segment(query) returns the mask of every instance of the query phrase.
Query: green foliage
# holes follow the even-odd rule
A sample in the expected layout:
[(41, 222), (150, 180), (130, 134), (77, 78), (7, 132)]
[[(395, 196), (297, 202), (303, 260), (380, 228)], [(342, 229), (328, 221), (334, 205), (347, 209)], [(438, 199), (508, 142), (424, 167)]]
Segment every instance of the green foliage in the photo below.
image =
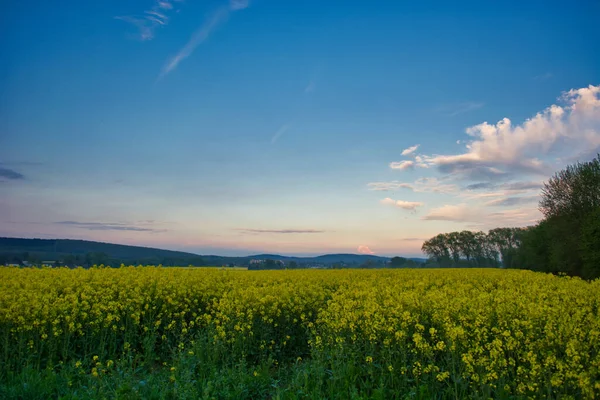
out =
[(487, 235), (482, 232), (463, 231), (440, 234), (424, 242), (421, 250), (431, 258), (428, 265), (465, 267), (470, 266), (499, 266), (501, 261), (504, 268), (516, 268), (553, 273), (563, 273), (588, 279), (600, 278), (600, 155), (589, 162), (572, 165), (554, 175), (544, 186), (540, 203), (540, 209), (546, 218), (535, 226), (526, 228), (498, 228), (490, 230)]
[(488, 233), (465, 231), (440, 234), (424, 242), (421, 250), (431, 258), (429, 264), (441, 267), (499, 267), (499, 255), (501, 255), (505, 267), (511, 267), (514, 251), (520, 241), (521, 228), (501, 228), (492, 230)]
[(600, 264), (600, 208), (594, 212), (590, 214), (587, 220), (582, 227), (581, 241), (580, 245), (583, 263), (582, 274), (584, 278), (593, 278), (599, 276)]
[(569, 166), (554, 175), (543, 187), (540, 208), (545, 217), (538, 225), (525, 231), (522, 244), (517, 251), (517, 267), (553, 273), (564, 273), (589, 279), (600, 278), (600, 155), (592, 161)]
[(402, 257), (393, 257), (390, 261), (390, 266), (394, 268), (402, 267), (405, 266), (408, 260), (406, 258)]
[(596, 158), (589, 162), (575, 164), (568, 166), (563, 170), (555, 174), (544, 186), (542, 190), (542, 199), (540, 203), (540, 209), (546, 218), (550, 218), (563, 216), (581, 221), (587, 218), (590, 213), (595, 211), (600, 208), (600, 154)]

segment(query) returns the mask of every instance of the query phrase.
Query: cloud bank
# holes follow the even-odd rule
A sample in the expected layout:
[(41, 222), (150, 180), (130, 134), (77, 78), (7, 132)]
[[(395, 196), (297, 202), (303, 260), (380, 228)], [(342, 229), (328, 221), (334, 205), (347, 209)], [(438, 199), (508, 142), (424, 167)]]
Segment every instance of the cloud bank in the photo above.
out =
[[(441, 205), (431, 207), (421, 219), (428, 221), (448, 221), (466, 223), (476, 226), (521, 226), (535, 223), (541, 216), (537, 208), (541, 185), (555, 172), (576, 161), (587, 161), (600, 152), (600, 84), (565, 91), (558, 99), (558, 103), (551, 105), (520, 124), (516, 124), (508, 118), (503, 118), (495, 124), (485, 122), (465, 128), (467, 139), (457, 141), (465, 144), (465, 151), (452, 154), (415, 154), (418, 145), (404, 150), (403, 155), (414, 155), (414, 159), (389, 163), (389, 167), (401, 174), (405, 170), (419, 169), (428, 174), (412, 182), (398, 180), (368, 183), (368, 189), (374, 191), (389, 191), (410, 190), (416, 193), (436, 193)], [(397, 205), (395, 201), (388, 197), (381, 202), (386, 205)]]

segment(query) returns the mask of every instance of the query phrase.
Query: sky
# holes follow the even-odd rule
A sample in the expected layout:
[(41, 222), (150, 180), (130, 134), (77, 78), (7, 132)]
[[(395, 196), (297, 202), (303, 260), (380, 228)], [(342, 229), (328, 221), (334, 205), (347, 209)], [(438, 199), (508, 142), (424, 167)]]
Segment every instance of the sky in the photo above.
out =
[(4, 3), (0, 25), (0, 236), (83, 239), (183, 250), (202, 254), (243, 255), (266, 252), (293, 255), (336, 253), (420, 256), (422, 241), (442, 232), (532, 225), (542, 217), (536, 208), (542, 183), (569, 163), (591, 160), (600, 150), (600, 3), (596, 1), (400, 1), (186, 0), (38, 1)]

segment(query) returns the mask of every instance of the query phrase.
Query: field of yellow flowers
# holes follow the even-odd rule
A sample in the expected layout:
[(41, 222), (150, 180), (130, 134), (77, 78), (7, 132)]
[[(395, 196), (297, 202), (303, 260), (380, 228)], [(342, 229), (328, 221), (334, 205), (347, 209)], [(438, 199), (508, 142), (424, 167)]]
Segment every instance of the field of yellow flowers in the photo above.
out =
[(0, 398), (233, 398), (453, 398), (531, 398), (600, 399), (600, 283), (519, 270), (467, 269), (246, 271), (203, 268), (134, 267), (77, 269), (21, 268), (0, 268)]

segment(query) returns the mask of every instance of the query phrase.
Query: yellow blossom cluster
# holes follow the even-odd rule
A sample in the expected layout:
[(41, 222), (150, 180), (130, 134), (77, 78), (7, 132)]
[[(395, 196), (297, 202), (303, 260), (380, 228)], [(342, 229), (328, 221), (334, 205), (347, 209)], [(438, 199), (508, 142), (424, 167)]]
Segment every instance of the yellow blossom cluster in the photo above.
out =
[(418, 270), (247, 271), (197, 268), (122, 267), (81, 269), (43, 269), (0, 268), (0, 368), (15, 369), (25, 360), (37, 360), (40, 366), (63, 362), (90, 365), (94, 376), (111, 370), (115, 361), (132, 353), (151, 354), (164, 363), (176, 352), (194, 357), (194, 341), (203, 339), (212, 348), (250, 360), (271, 360), (274, 366), (287, 362), (298, 364), (310, 360), (327, 364), (333, 375), (340, 365), (352, 365), (352, 372), (383, 382), (420, 382), (442, 388), (455, 388), (459, 383), (464, 390), (492, 396), (543, 397), (551, 393), (567, 398), (598, 398), (600, 394), (600, 283), (524, 271), (471, 269)]

